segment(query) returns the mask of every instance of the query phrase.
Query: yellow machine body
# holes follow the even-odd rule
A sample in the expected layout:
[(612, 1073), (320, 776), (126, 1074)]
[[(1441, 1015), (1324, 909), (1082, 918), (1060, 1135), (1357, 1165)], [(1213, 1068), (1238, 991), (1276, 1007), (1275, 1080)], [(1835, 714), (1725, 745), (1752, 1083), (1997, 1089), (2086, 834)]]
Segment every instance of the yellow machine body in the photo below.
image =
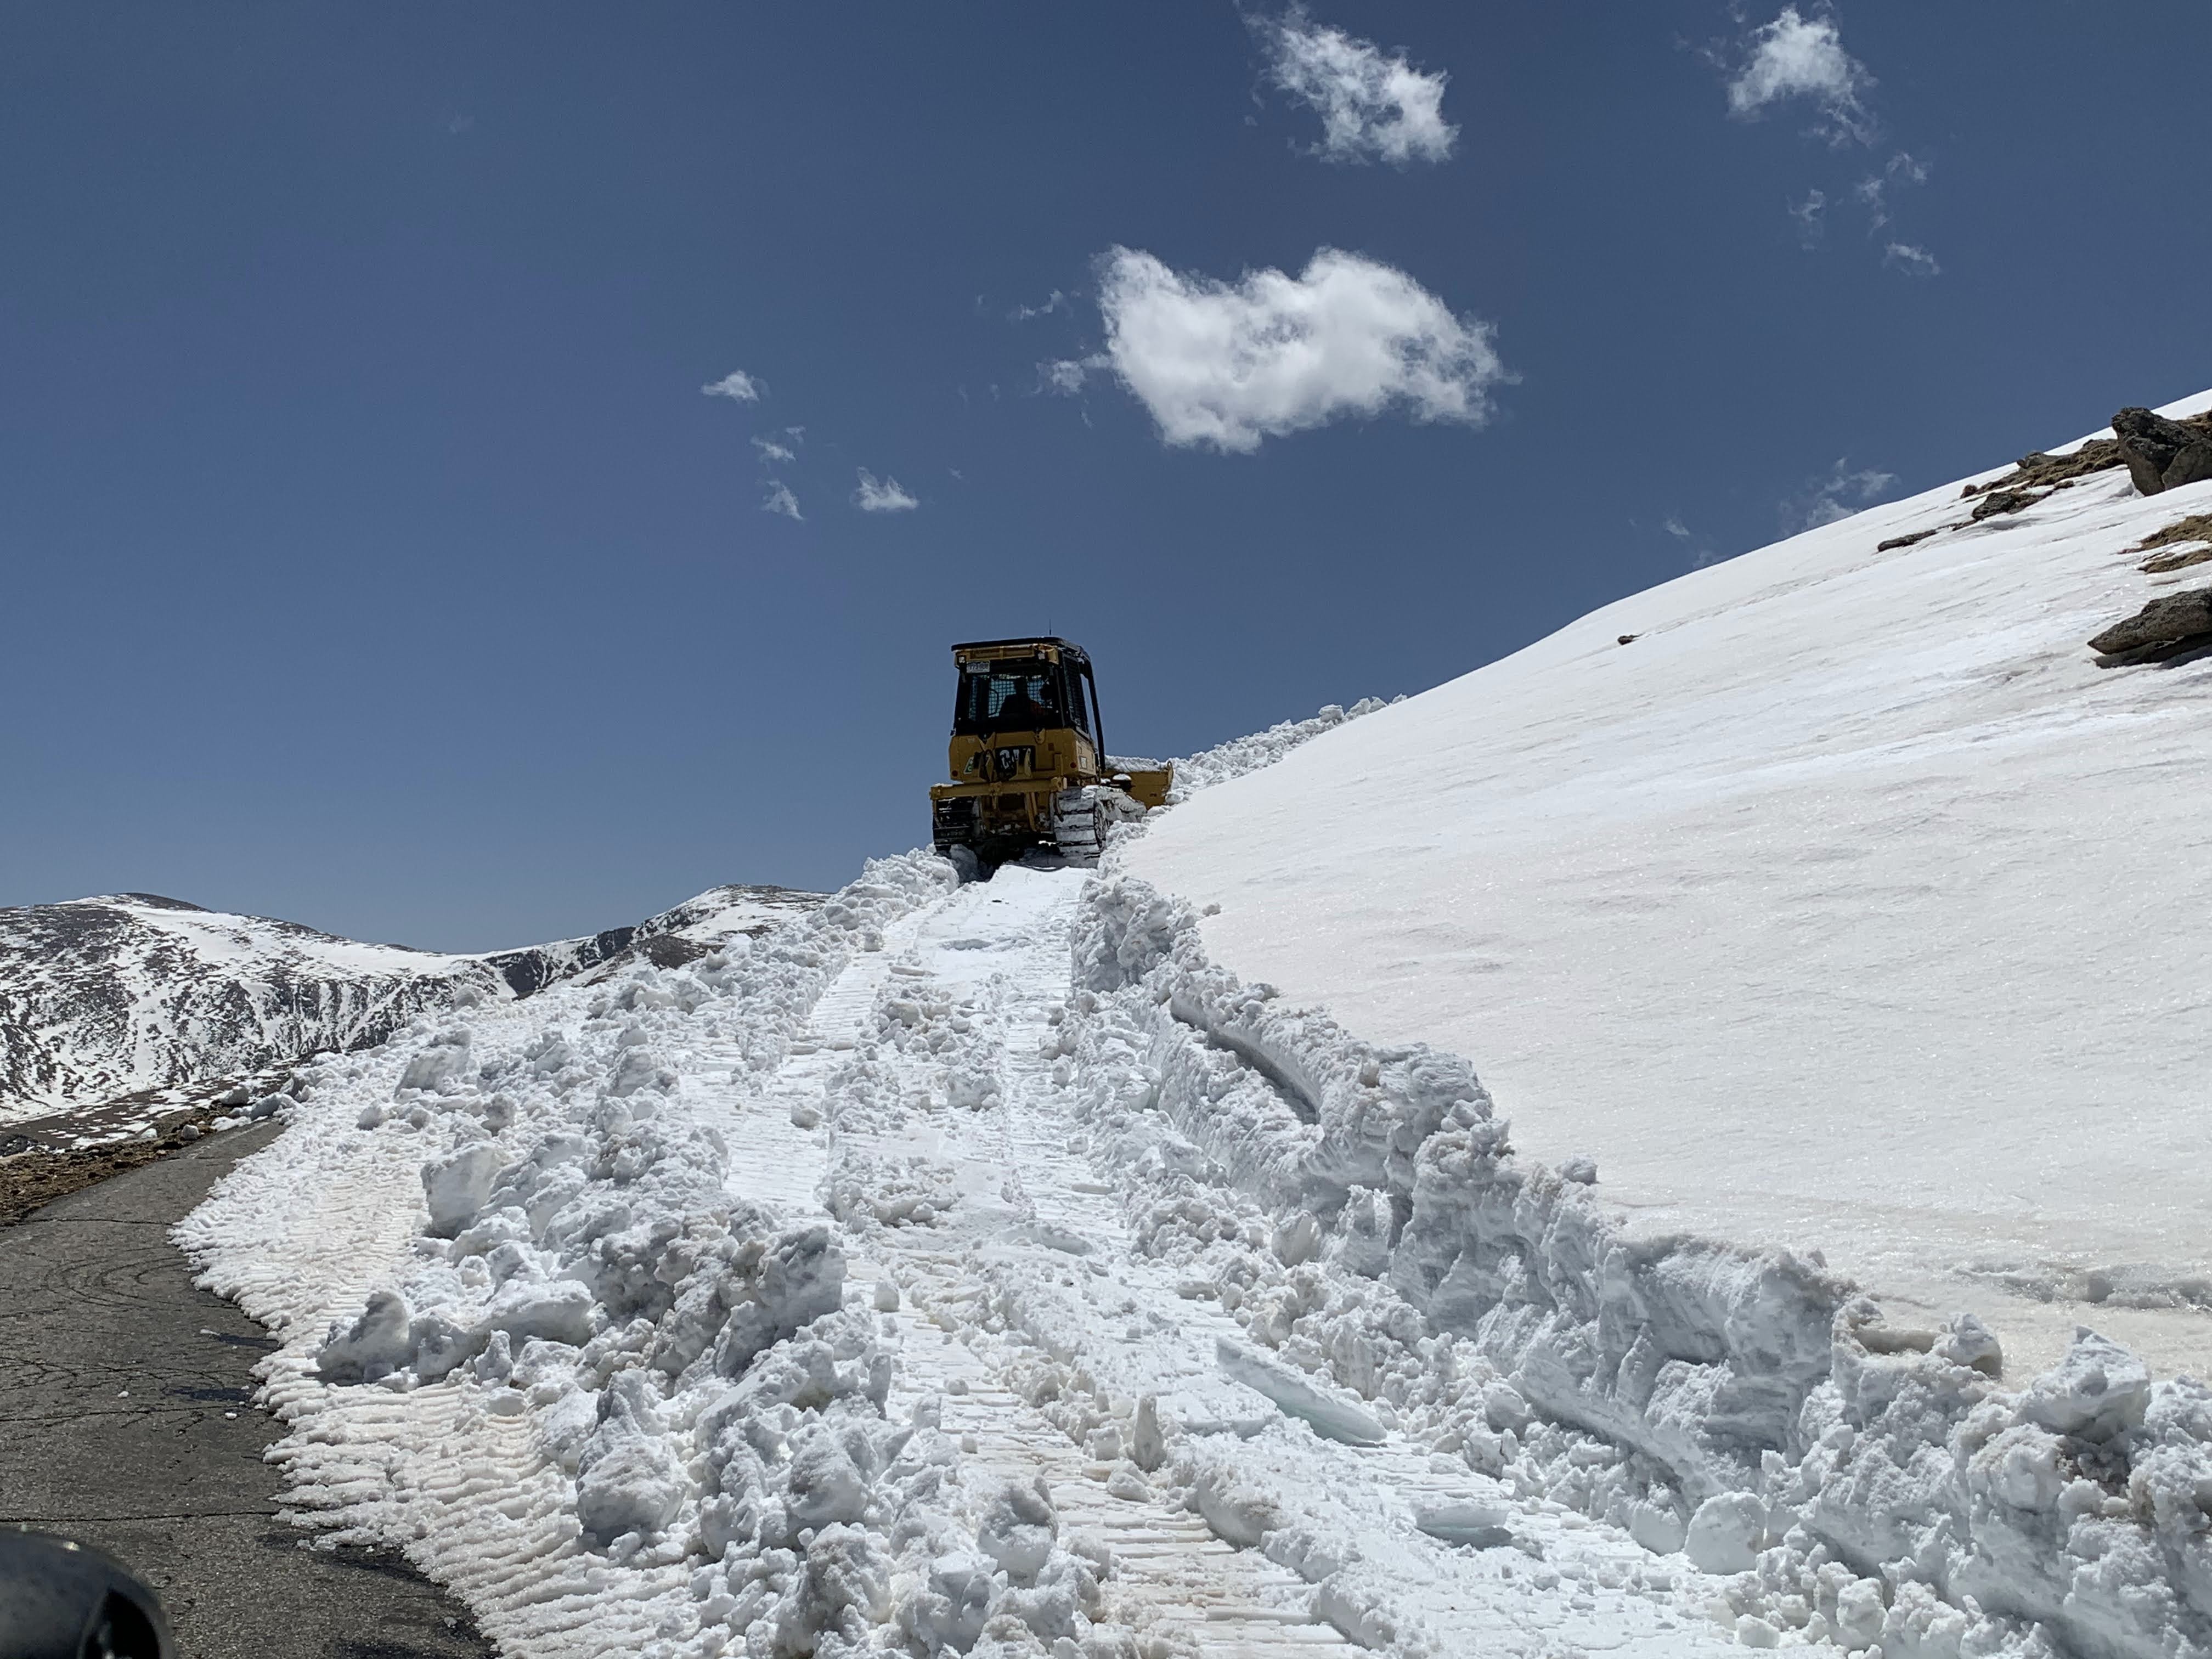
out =
[(995, 866), (1036, 848), (1056, 850), (1074, 858), (1095, 857), (1109, 824), (1164, 804), (1173, 775), (1170, 766), (1114, 769), (1104, 751), (1095, 683), (1087, 653), (1064, 639), (1037, 637), (965, 643), (953, 647), (957, 679), (955, 714), (948, 750), (949, 782), (932, 787), (933, 840), (941, 853), (964, 847), (984, 866)]

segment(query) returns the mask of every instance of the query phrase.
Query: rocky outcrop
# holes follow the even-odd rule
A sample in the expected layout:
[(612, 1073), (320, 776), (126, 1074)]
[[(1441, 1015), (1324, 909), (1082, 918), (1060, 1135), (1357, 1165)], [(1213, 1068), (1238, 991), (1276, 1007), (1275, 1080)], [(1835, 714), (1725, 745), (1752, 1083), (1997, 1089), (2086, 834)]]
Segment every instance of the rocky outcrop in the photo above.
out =
[(2125, 656), (2181, 646), (2200, 639), (2212, 640), (2212, 588), (2199, 588), (2154, 599), (2134, 616), (2094, 636), (2087, 643), (2093, 650), (2106, 657)]
[(2212, 477), (2212, 422), (2203, 415), (2179, 422), (2165, 418), (2143, 407), (2121, 409), (2112, 421), (2119, 454), (2139, 492), (2148, 495)]
[(2063, 456), (2033, 451), (2020, 459), (2014, 471), (1989, 483), (1965, 486), (1960, 499), (1972, 499), (1997, 492), (2042, 490), (2124, 464), (2116, 440), (2090, 438)]
[[(2153, 494), (2212, 476), (2212, 410), (2174, 422), (2141, 407), (2123, 409), (2112, 419), (2114, 439), (2091, 438), (2062, 456), (2033, 451), (2020, 459), (2014, 471), (1986, 483), (1965, 486), (1960, 499), (1972, 499), (2001, 492), (2045, 491), (2091, 474), (2125, 465), (2141, 494)], [(1976, 518), (2017, 508), (1996, 507), (1976, 511)]]

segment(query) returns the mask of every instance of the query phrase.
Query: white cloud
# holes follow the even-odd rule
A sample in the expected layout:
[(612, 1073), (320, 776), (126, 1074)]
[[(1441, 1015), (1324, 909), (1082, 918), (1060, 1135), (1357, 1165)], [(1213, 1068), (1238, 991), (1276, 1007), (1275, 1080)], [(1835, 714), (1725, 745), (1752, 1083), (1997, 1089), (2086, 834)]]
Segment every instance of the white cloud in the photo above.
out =
[(763, 511), (787, 516), (795, 520), (804, 520), (796, 496), (786, 483), (778, 481), (772, 483), (763, 503)]
[(1808, 248), (1821, 240), (1825, 232), (1824, 210), (1826, 204), (1826, 193), (1816, 188), (1811, 188), (1803, 202), (1790, 204), (1788, 210), (1790, 216), (1796, 223), (1801, 240)]
[(1036, 307), (1018, 305), (1007, 314), (1010, 321), (1024, 321), (1056, 312), (1072, 309), (1072, 298), (1060, 290), (1054, 289), (1045, 302)]
[(1459, 131), (1442, 116), (1441, 102), (1448, 76), (1415, 70), (1403, 55), (1388, 56), (1375, 44), (1310, 21), (1302, 7), (1294, 6), (1279, 19), (1250, 20), (1269, 52), (1268, 70), (1276, 86), (1310, 106), (1322, 118), (1322, 138), (1317, 152), (1330, 161), (1356, 162), (1382, 161), (1401, 167), (1413, 160), (1440, 161), (1449, 157)]
[(1821, 112), (1822, 125), (1816, 130), (1834, 143), (1872, 142), (1875, 122), (1863, 104), (1863, 94), (1876, 83), (1865, 67), (1844, 50), (1835, 20), (1826, 15), (1806, 16), (1794, 5), (1785, 5), (1773, 21), (1753, 31), (1739, 44), (1742, 60), (1727, 87), (1730, 112), (1748, 119), (1775, 103), (1802, 97), (1811, 100)]
[(1941, 274), (1942, 267), (1936, 259), (1923, 247), (1893, 240), (1885, 252), (1884, 264), (1899, 270), (1908, 276), (1918, 277), (1932, 277)]
[(765, 389), (763, 383), (741, 370), (733, 370), (721, 380), (703, 385), (701, 389), (703, 395), (722, 397), (742, 402), (757, 402)]
[(796, 459), (796, 452), (794, 448), (771, 439), (756, 436), (750, 441), (759, 453), (762, 462), (765, 465), (787, 463)]
[(1095, 354), (1078, 359), (1064, 359), (1037, 364), (1042, 387), (1060, 395), (1074, 395), (1081, 390), (1091, 372), (1111, 366), (1111, 359), (1103, 354)]
[(1102, 258), (1100, 299), (1112, 369), (1151, 413), (1166, 442), (1252, 453), (1265, 438), (1310, 428), (1346, 416), (1374, 416), (1395, 407), (1417, 421), (1481, 423), (1489, 415), (1488, 387), (1512, 379), (1497, 357), (1490, 325), (1459, 316), (1404, 272), (1362, 256), (1323, 247), (1297, 278), (1273, 268), (1249, 272), (1236, 285), (1174, 271), (1150, 253), (1118, 246)]
[(1899, 482), (1897, 475), (1875, 469), (1850, 469), (1847, 459), (1838, 459), (1826, 477), (1808, 480), (1802, 492), (1784, 505), (1781, 514), (1784, 528), (1790, 532), (1808, 530), (1845, 519), (1876, 501)]
[(1662, 521), (1661, 529), (1676, 541), (1691, 568), (1702, 568), (1720, 562), (1722, 556), (1709, 538), (1694, 532), (1685, 524), (1679, 515), (1670, 514)]
[(875, 513), (913, 510), (920, 505), (918, 499), (903, 489), (895, 478), (878, 479), (865, 469), (860, 469), (858, 485), (853, 497), (854, 504), (863, 511)]
[(1891, 223), (1891, 214), (1887, 195), (1887, 186), (1893, 182), (1913, 185), (1923, 184), (1929, 176), (1929, 166), (1915, 160), (1909, 153), (1900, 151), (1893, 156), (1882, 173), (1868, 176), (1855, 187), (1854, 195), (1869, 212), (1869, 234)]

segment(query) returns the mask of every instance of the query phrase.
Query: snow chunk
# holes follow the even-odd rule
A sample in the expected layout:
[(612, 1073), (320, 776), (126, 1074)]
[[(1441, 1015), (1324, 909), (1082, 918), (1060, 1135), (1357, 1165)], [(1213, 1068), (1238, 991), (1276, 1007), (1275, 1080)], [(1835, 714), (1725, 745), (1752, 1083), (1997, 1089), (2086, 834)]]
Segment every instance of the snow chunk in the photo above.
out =
[(652, 1534), (669, 1524), (680, 1508), (687, 1486), (680, 1465), (663, 1438), (665, 1428), (643, 1373), (633, 1370), (620, 1373), (600, 1397), (599, 1421), (578, 1461), (577, 1515), (586, 1534), (604, 1545), (625, 1534)]
[(1684, 1547), (1692, 1563), (1704, 1571), (1723, 1576), (1750, 1571), (1764, 1542), (1766, 1526), (1765, 1505), (1754, 1495), (1745, 1492), (1717, 1493), (1700, 1504), (1689, 1522)]
[(1321, 1385), (1286, 1364), (1224, 1338), (1217, 1340), (1217, 1359), (1224, 1373), (1259, 1392), (1288, 1414), (1307, 1422), (1323, 1437), (1357, 1446), (1378, 1445), (1387, 1438), (1387, 1432), (1374, 1414), (1353, 1401)]
[(337, 1382), (374, 1382), (399, 1369), (411, 1359), (413, 1349), (410, 1338), (410, 1316), (406, 1302), (396, 1292), (386, 1289), (369, 1294), (361, 1315), (350, 1323), (333, 1322), (317, 1358), (317, 1371), (325, 1380)]
[(976, 1534), (976, 1546), (1016, 1583), (1033, 1579), (1049, 1559), (1059, 1534), (1059, 1520), (1044, 1480), (1041, 1475), (1028, 1482), (1007, 1481), (987, 1503)]
[(2103, 1443), (2141, 1425), (2152, 1389), (2148, 1371), (2141, 1360), (2118, 1345), (2086, 1328), (2079, 1328), (2071, 1347), (2059, 1364), (2035, 1379), (2021, 1397), (2020, 1410), (2027, 1419), (2058, 1434)]
[(487, 1140), (466, 1145), (448, 1156), (425, 1164), (421, 1173), (430, 1216), (430, 1231), (434, 1236), (451, 1238), (472, 1222), (493, 1188), (494, 1179), (507, 1161), (496, 1145)]
[(434, 1091), (465, 1075), (471, 1064), (473, 1035), (469, 1027), (454, 1027), (431, 1038), (410, 1058), (394, 1089), (395, 1095), (411, 1090)]

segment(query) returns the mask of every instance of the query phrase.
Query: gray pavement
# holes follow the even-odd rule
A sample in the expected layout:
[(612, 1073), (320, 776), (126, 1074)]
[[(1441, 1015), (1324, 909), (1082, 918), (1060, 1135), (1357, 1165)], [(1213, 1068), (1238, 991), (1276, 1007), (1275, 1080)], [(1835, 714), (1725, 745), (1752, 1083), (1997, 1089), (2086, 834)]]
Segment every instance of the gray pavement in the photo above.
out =
[(167, 1235), (230, 1164), (276, 1132), (271, 1124), (210, 1137), (175, 1155), (53, 1202), (0, 1235), (0, 1521), (76, 1536), (121, 1559), (159, 1590), (185, 1659), (409, 1659), (492, 1654), (461, 1607), (392, 1554), (306, 1549), (301, 1532), (276, 1519), (278, 1475), (261, 1458), (279, 1427), (252, 1406), (252, 1365), (274, 1342), (234, 1306), (191, 1285), (188, 1263)]

